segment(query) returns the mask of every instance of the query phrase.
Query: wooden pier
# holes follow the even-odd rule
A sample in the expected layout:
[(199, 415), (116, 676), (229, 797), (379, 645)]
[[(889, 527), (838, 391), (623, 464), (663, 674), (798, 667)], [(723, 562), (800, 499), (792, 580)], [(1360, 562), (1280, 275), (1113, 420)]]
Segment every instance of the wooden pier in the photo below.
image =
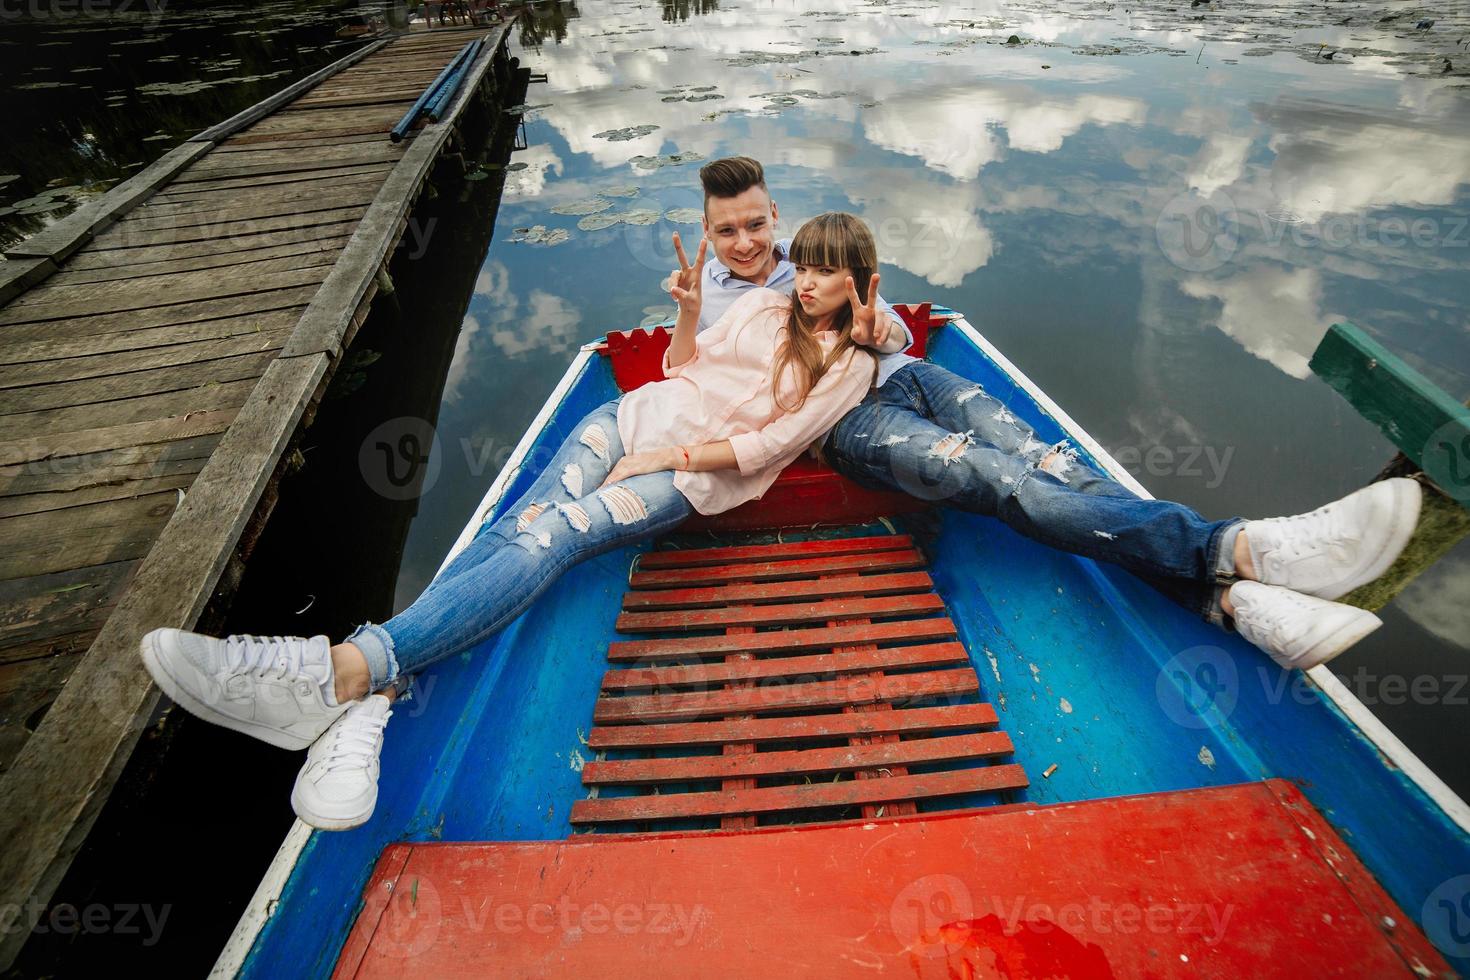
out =
[[(45, 905), (91, 826), (159, 697), (136, 650), (142, 633), (157, 626), (196, 626), (222, 615), (251, 546), (268, 516), (293, 440), (307, 423), (379, 287), (388, 284), (386, 267), (435, 164), (453, 150), (466, 110), (506, 84), (508, 22), (491, 27), (420, 31), (374, 42), (179, 147), (99, 199), (7, 252), (0, 269), (0, 834), (8, 843), (0, 862), (0, 966), (9, 966), (29, 935), (28, 910)], [(488, 38), (445, 116), (395, 144), (387, 132), (467, 41)]]

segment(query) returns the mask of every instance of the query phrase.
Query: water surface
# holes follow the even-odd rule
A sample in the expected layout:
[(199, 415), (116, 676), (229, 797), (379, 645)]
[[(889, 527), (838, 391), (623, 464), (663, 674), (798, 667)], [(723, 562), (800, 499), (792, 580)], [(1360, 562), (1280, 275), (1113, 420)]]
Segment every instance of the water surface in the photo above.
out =
[[(1470, 395), (1470, 188), (1470, 86), (1450, 58), (1469, 64), (1463, 15), (1422, 32), (1362, 5), (1223, 8), (1139, 4), (769, 3), (712, 3), (536, 5), (516, 35), (523, 62), (548, 80), (531, 88), (525, 134), (461, 335), (438, 423), (440, 469), (411, 532), (397, 591), (401, 607), (428, 582), (474, 506), (582, 342), (673, 311), (657, 284), (671, 266), (670, 231), (697, 236), (699, 161), (740, 152), (761, 158), (787, 235), (807, 216), (836, 207), (866, 216), (880, 239), (884, 294), (892, 301), (934, 301), (961, 310), (1158, 496), (1181, 500), (1210, 517), (1275, 515), (1308, 510), (1370, 481), (1395, 449), (1306, 367), (1328, 324), (1357, 323), (1458, 399)], [(1386, 627), (1332, 665), (1357, 694), (1463, 793), (1470, 785), (1470, 768), (1451, 737), (1466, 719), (1465, 655), (1470, 643), (1470, 546), (1460, 545), (1385, 612)]]

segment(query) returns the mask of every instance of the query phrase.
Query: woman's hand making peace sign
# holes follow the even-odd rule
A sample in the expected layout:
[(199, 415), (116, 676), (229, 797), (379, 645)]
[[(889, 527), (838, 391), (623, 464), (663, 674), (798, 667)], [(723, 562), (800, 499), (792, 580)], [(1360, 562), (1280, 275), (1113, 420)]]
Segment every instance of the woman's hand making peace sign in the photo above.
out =
[(894, 321), (877, 306), (879, 274), (873, 273), (868, 288), (868, 298), (865, 304), (858, 295), (853, 278), (848, 276), (845, 284), (853, 318), (851, 336), (854, 343), (871, 348), (881, 348), (888, 342)]
[(683, 248), (679, 234), (675, 232), (672, 237), (680, 267), (672, 272), (669, 281), (671, 294), (679, 305), (681, 313), (692, 314), (697, 318), (702, 306), (702, 270), (704, 265), (708, 243), (708, 238), (701, 238), (695, 261), (690, 263)]

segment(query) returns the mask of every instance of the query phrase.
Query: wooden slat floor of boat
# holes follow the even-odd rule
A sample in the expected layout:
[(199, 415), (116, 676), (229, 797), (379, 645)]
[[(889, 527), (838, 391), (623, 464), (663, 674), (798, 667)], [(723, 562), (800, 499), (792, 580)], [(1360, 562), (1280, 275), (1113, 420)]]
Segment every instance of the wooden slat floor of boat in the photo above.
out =
[(393, 143), (386, 135), (405, 108), (469, 39), (489, 35), (492, 53), (508, 27), (406, 34), (219, 142), (57, 265), (56, 273), (0, 306), (0, 771), (5, 771), (129, 585), (135, 571), (333, 270), (362, 218), (415, 140)]
[[(1014, 749), (990, 705), (977, 702), (979, 678), (910, 539), (884, 537), (656, 552), (639, 557), (616, 625), (619, 632), (711, 631), (708, 636), (623, 640), (611, 644), (588, 744), (598, 757), (581, 768), (590, 797), (574, 804), (570, 820), (583, 828), (714, 821), (723, 830), (752, 830), (765, 823), (811, 822), (858, 809), (864, 817), (898, 816), (941, 807), (952, 797), (997, 799), (1028, 784), (1022, 767), (1004, 760)], [(716, 584), (667, 588), (695, 573)]]

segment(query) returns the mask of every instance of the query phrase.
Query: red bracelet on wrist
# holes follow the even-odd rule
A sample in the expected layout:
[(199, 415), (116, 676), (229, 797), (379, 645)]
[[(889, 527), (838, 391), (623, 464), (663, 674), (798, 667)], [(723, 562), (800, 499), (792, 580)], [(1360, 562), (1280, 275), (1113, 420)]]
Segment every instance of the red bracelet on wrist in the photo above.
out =
[(687, 471), (690, 465), (690, 457), (688, 451), (682, 446), (677, 447), (683, 456), (683, 465), (680, 469)]

